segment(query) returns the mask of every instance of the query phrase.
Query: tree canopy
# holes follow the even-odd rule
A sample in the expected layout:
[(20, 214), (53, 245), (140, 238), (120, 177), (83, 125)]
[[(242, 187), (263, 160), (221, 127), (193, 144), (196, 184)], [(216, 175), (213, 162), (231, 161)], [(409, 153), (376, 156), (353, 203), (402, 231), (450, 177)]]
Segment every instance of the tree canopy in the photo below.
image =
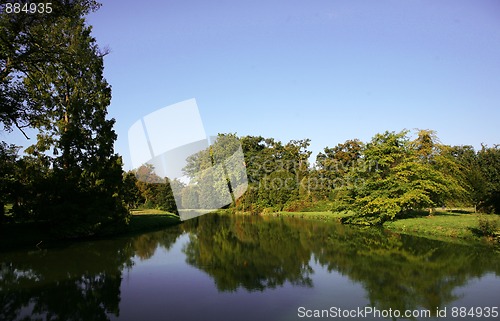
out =
[(90, 33), (92, 28), (86, 24), (85, 15), (100, 6), (94, 1), (55, 1), (52, 14), (31, 14), (22, 13), (11, 15), (3, 13), (0, 18), (0, 43), (1, 103), (0, 120), (5, 130), (10, 131), (15, 127), (24, 132), (22, 128), (32, 128), (38, 132), (35, 142), (25, 150), (28, 155), (18, 161), (19, 168), (17, 180), (23, 183), (21, 187), (10, 195), (8, 202), (14, 203), (14, 214), (49, 221), (70, 236), (92, 234), (109, 223), (125, 222), (128, 215), (120, 195), (122, 184), (122, 158), (114, 152), (113, 144), (117, 137), (113, 129), (114, 119), (107, 119), (107, 109), (111, 99), (111, 88), (103, 76), (103, 53)]

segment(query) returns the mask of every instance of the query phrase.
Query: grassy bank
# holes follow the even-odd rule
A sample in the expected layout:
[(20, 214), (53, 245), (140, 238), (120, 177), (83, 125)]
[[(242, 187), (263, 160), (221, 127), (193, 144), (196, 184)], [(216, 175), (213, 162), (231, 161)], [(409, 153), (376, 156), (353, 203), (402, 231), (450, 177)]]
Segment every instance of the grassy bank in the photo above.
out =
[(111, 232), (108, 232), (103, 235), (97, 235), (86, 238), (75, 240), (68, 240), (59, 238), (50, 232), (50, 228), (46, 224), (40, 223), (9, 223), (0, 225), (0, 251), (3, 250), (18, 248), (43, 248), (61, 243), (106, 237), (131, 235), (144, 232), (157, 230), (180, 223), (178, 216), (164, 211), (154, 210), (145, 210), (137, 211), (133, 210), (129, 223), (125, 228)]
[[(442, 240), (485, 241), (496, 241), (500, 240), (500, 216), (473, 213), (473, 209), (449, 209), (445, 210), (439, 209), (434, 211), (432, 215), (422, 214), (409, 218), (401, 219), (384, 223), (383, 227), (394, 232)], [(340, 221), (340, 219), (355, 214), (352, 212), (346, 212), (334, 213), (326, 211), (319, 212), (277, 212), (261, 213), (260, 216), (275, 217), (291, 217), (295, 218), (328, 221)], [(484, 236), (488, 231), (490, 236)], [(488, 221), (485, 227), (484, 221)], [(479, 221), (483, 221), (482, 226)]]
[(412, 218), (402, 219), (390, 222), (385, 222), (384, 227), (390, 230), (401, 233), (431, 237), (437, 237), (456, 238), (468, 240), (475, 240), (488, 239), (493, 240), (494, 235), (483, 235), (488, 234), (485, 227), (479, 222), (490, 222), (490, 229), (493, 229), (492, 234), (499, 232), (500, 224), (500, 217), (497, 215), (492, 215), (469, 213), (462, 213), (443, 211), (438, 211), (432, 215)]
[(132, 215), (130, 221), (128, 225), (124, 230), (119, 233), (120, 235), (127, 234), (136, 234), (134, 233), (149, 231), (161, 229), (170, 226), (178, 224), (181, 222), (178, 216), (174, 214), (168, 212), (157, 210), (131, 210)]
[(334, 213), (325, 211), (317, 212), (285, 212), (281, 211), (281, 212), (266, 213), (260, 214), (261, 216), (282, 217), (292, 217), (304, 219), (320, 220), (327, 221), (340, 221), (341, 218), (348, 216), (353, 214), (345, 213)]

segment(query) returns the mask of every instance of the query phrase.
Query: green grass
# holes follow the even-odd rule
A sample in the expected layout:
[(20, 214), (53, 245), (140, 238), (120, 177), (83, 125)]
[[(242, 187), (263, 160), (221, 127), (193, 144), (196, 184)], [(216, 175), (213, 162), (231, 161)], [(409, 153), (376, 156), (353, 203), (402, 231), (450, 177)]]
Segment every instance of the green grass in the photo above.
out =
[(130, 211), (132, 215), (148, 215), (165, 214), (172, 214), (168, 212), (156, 209), (133, 209)]
[(339, 221), (343, 217), (349, 216), (353, 214), (343, 212), (341, 213), (333, 213), (328, 211), (312, 212), (285, 212), (277, 212), (261, 214), (262, 216), (283, 217), (292, 217), (305, 219), (322, 220), (335, 221)]
[(489, 215), (469, 213), (465, 211), (461, 212), (457, 210), (451, 211), (443, 211), (439, 210), (432, 215), (403, 219), (384, 223), (384, 227), (390, 230), (406, 234), (440, 237), (457, 238), (472, 240), (473, 239), (477, 240), (479, 237), (479, 218), (484, 217), (492, 220), (496, 220), (500, 227), (500, 217), (496, 215)]
[[(473, 208), (449, 208), (447, 209), (435, 209), (432, 215), (428, 215), (428, 212), (422, 211), (416, 211), (412, 217), (384, 223), (384, 228), (398, 233), (407, 234), (448, 241), (454, 241), (458, 240), (469, 241), (476, 241), (489, 239), (481, 236), (479, 225), (480, 218), (496, 221), (499, 229), (500, 229), (500, 216), (473, 213)], [(335, 213), (323, 211), (317, 212), (275, 212), (260, 214), (261, 216), (280, 217), (291, 217), (305, 219), (310, 219), (328, 221), (339, 221), (341, 218), (355, 214), (351, 212), (345, 212)], [(496, 232), (500, 234), (500, 231)]]
[(181, 222), (178, 216), (174, 214), (162, 211), (160, 211), (164, 213), (155, 212), (145, 213), (144, 214), (142, 210), (140, 214), (133, 213), (133, 214), (128, 225), (123, 232), (123, 234), (127, 234), (155, 230), (178, 224)]

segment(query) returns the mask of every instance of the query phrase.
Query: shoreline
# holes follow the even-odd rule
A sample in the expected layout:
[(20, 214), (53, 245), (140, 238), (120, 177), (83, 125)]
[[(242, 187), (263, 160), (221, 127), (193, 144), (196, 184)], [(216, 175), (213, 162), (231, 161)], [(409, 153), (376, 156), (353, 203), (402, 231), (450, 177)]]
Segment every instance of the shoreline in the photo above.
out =
[[(421, 237), (453, 243), (467, 244), (500, 245), (500, 215), (492, 214), (482, 214), (437, 210), (431, 215), (406, 218), (384, 222), (381, 228), (396, 233)], [(132, 210), (129, 224), (123, 229), (111, 231), (104, 231), (98, 234), (81, 238), (57, 238), (41, 223), (11, 223), (0, 225), (0, 251), (5, 251), (22, 248), (40, 249), (74, 242), (89, 241), (117, 237), (125, 237), (162, 229), (182, 223), (177, 215), (159, 210)], [(330, 221), (342, 224), (341, 220), (354, 214), (353, 212), (335, 212), (325, 211), (303, 212), (291, 212), (280, 211), (261, 213), (256, 216), (278, 218), (291, 218), (322, 221)], [(496, 221), (497, 231), (495, 236), (483, 236), (478, 234), (480, 218)], [(222, 209), (214, 212), (223, 215), (233, 215), (252, 216), (251, 212), (236, 212), (230, 209)]]
[(123, 228), (115, 230), (105, 230), (100, 233), (86, 237), (74, 238), (66, 238), (54, 236), (46, 225), (42, 223), (9, 223), (0, 225), (0, 252), (19, 249), (44, 249), (48, 247), (53, 247), (62, 244), (67, 244), (84, 241), (93, 241), (110, 238), (132, 236), (137, 234), (155, 231), (182, 223), (177, 215), (168, 212), (156, 210), (132, 210), (129, 224)]
[[(497, 229), (497, 237), (491, 237), (478, 235), (479, 227), (479, 219), (484, 218), (496, 221), (498, 229), (500, 226), (500, 215), (492, 214), (464, 213), (460, 213), (438, 210), (431, 215), (408, 218), (404, 218), (393, 221), (386, 221), (381, 227), (389, 231), (401, 234), (423, 237), (433, 239), (455, 243), (480, 243), (490, 245), (500, 244), (500, 230)], [(273, 217), (277, 218), (284, 217), (325, 221), (333, 221), (342, 224), (340, 219), (354, 215), (353, 213), (341, 212), (285, 212), (281, 211), (277, 212), (262, 213), (257, 215), (263, 217)], [(231, 214), (236, 215), (253, 215), (245, 212), (238, 212), (232, 213), (226, 210), (218, 212), (225, 215)]]

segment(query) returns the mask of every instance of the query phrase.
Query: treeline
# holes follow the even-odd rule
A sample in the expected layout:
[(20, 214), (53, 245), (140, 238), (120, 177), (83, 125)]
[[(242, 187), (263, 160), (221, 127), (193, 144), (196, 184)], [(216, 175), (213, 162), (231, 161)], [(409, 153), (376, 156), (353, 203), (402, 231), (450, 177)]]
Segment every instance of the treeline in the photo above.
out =
[[(233, 210), (254, 213), (281, 211), (303, 211), (314, 210), (349, 211), (352, 215), (347, 220), (351, 223), (376, 224), (403, 217), (418, 210), (432, 211), (434, 207), (476, 207), (478, 211), (489, 213), (500, 213), (500, 150), (498, 145), (491, 147), (484, 146), (477, 152), (470, 146), (450, 146), (442, 144), (433, 130), (419, 130), (414, 133), (404, 130), (400, 132), (388, 132), (377, 134), (368, 142), (364, 143), (357, 139), (349, 140), (332, 148), (328, 147), (318, 154), (314, 163), (310, 163), (309, 139), (291, 141), (285, 144), (275, 139), (258, 136), (247, 136), (239, 138), (244, 156), (242, 167), (225, 168), (223, 185), (241, 181), (242, 168), (248, 182), (244, 193), (238, 194), (229, 205)], [(231, 155), (234, 151), (234, 140), (238, 138), (233, 134), (219, 134), (217, 142), (209, 148), (189, 157), (184, 171), (192, 180), (186, 185), (177, 180), (162, 180), (154, 174), (154, 167), (149, 165), (128, 173), (126, 179), (135, 182), (135, 188), (130, 184), (130, 190), (135, 190), (132, 205), (174, 211), (177, 201), (177, 207), (196, 209), (210, 208), (212, 199), (220, 198), (223, 189), (217, 187), (213, 179), (207, 180), (214, 185), (210, 188), (203, 188), (203, 176), (207, 169), (217, 164), (210, 161), (210, 155)], [(167, 194), (155, 193), (155, 189), (168, 190)], [(170, 187), (171, 183), (176, 185), (173, 190), (181, 191), (176, 196)], [(232, 141), (230, 148), (223, 142)]]
[(236, 210), (257, 212), (283, 210), (298, 211), (310, 208), (318, 208), (317, 203), (328, 204), (330, 211), (352, 211), (355, 215), (350, 222), (377, 223), (404, 216), (408, 212), (420, 209), (430, 209), (440, 206), (475, 206), (479, 211), (500, 213), (500, 150), (498, 145), (491, 147), (484, 146), (477, 152), (470, 146), (450, 146), (442, 144), (433, 130), (418, 130), (412, 139), (410, 131), (404, 130), (400, 132), (388, 132), (377, 134), (368, 142), (364, 143), (357, 139), (349, 140), (332, 148), (328, 147), (318, 154), (314, 164), (309, 164), (309, 140), (290, 141), (287, 145), (275, 140), (249, 136), (241, 138), (249, 181), (248, 191), (235, 204)]

